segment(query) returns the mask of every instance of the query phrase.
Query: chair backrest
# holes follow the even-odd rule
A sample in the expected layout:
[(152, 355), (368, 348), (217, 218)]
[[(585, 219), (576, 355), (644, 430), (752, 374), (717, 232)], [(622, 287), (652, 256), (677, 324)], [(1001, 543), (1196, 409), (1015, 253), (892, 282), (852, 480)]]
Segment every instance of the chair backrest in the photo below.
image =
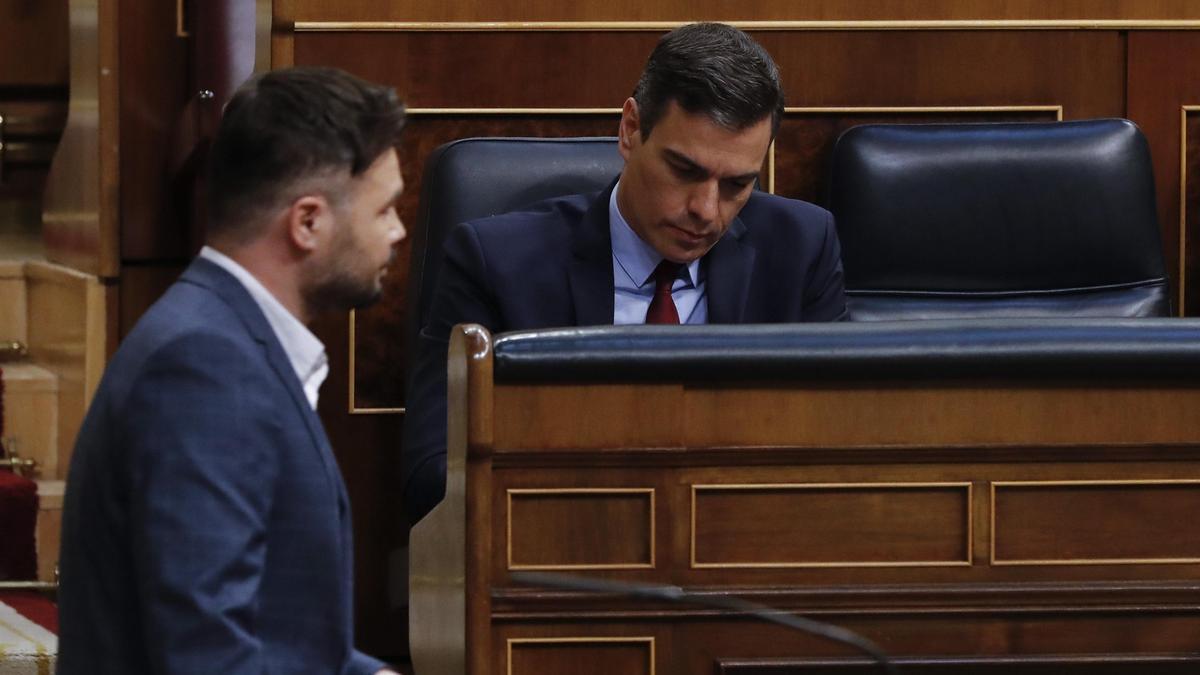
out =
[(461, 222), (511, 211), (547, 198), (598, 191), (606, 187), (621, 172), (623, 165), (615, 137), (587, 138), (467, 138), (444, 144), (431, 153), (424, 168), (418, 220), (413, 235), (408, 292), (408, 345), (416, 345), (418, 332), (428, 316), (435, 284), (442, 259), (442, 242), (449, 229)]
[(1123, 317), (1164, 316), (1171, 312), (1157, 217), (1151, 161), (1146, 141), (1132, 121), (1113, 119), (1029, 124), (866, 125), (849, 129), (839, 138), (834, 153), (830, 201), (841, 241), (851, 317), (857, 320), (1062, 316)]

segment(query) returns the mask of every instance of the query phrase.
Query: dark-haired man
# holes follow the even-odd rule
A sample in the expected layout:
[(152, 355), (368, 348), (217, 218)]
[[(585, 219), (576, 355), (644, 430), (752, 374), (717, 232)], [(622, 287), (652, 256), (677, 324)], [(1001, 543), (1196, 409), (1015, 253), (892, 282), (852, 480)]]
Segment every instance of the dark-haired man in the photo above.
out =
[(579, 325), (654, 323), (763, 323), (841, 320), (846, 314), (839, 246), (830, 213), (813, 205), (754, 191), (754, 185), (781, 118), (784, 102), (777, 68), (768, 53), (742, 31), (724, 24), (703, 23), (684, 26), (664, 36), (653, 51), (631, 98), (624, 102), (619, 129), (619, 149), (626, 162), (618, 181), (601, 193), (554, 199), (522, 211), (459, 225), (449, 234), (430, 317), (421, 334), (419, 358), (409, 394), (403, 454), (407, 514), (416, 521), (443, 497), (445, 478), (446, 391), (445, 366), (449, 331), (457, 323), (474, 322), (496, 331)]
[(396, 148), (405, 113), (394, 92), (332, 69), (293, 69), (267, 73), (241, 86), (226, 108), (210, 157), (208, 244), (182, 276), (137, 324), (110, 362), (79, 435), (67, 482), (61, 562), (59, 674), (211, 674), (316, 673), (355, 675), (392, 672), (353, 648), (349, 505), (340, 473), (315, 411), (319, 387), (328, 370), (324, 348), (305, 325), (320, 312), (364, 306), (380, 295), (382, 276), (405, 232), (394, 207), (403, 186)]

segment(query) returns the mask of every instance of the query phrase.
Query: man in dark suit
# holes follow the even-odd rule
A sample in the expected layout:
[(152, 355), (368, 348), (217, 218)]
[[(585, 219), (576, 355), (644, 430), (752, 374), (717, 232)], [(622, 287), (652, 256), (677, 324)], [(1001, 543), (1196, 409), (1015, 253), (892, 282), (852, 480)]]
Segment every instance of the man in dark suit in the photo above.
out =
[(402, 459), (408, 516), (416, 521), (436, 505), (445, 492), (446, 356), (450, 328), (457, 323), (479, 323), (494, 332), (548, 327), (637, 323), (764, 323), (842, 320), (846, 314), (840, 250), (831, 215), (817, 206), (754, 191), (754, 184), (779, 125), (784, 106), (778, 71), (767, 52), (740, 30), (721, 24), (690, 24), (665, 35), (651, 55), (632, 96), (623, 103), (618, 147), (626, 163), (617, 183), (599, 194), (552, 199), (519, 212), (461, 224), (449, 233), (430, 316), (421, 333), (417, 364), (410, 388)]
[(271, 72), (244, 84), (227, 106), (211, 152), (208, 246), (124, 340), (105, 373), (79, 435), (67, 480), (61, 561), (59, 674), (135, 674), (390, 673), (383, 663), (353, 649), (350, 514), (342, 478), (315, 410), (318, 389), (328, 371), (324, 347), (305, 326), (317, 313), (363, 306), (379, 297), (382, 276), (404, 231), (394, 206), (403, 186), (396, 146), (405, 114), (394, 92), (331, 69), (296, 69)]

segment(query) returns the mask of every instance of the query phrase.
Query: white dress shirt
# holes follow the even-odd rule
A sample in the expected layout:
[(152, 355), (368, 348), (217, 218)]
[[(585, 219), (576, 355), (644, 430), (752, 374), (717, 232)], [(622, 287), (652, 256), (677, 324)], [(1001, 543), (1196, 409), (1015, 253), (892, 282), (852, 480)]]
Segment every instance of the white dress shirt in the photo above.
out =
[(289, 311), (247, 270), (231, 258), (210, 247), (204, 246), (199, 255), (229, 272), (242, 284), (260, 308), (284, 350), (311, 406), (315, 411), (318, 401), (319, 389), (329, 372), (328, 360), (323, 344), (302, 322)]
[[(645, 323), (645, 318), (655, 290), (654, 270), (664, 258), (634, 232), (619, 210), (616, 197), (621, 186), (619, 181), (611, 195), (609, 206), (610, 235), (612, 247), (614, 289), (614, 325)], [(699, 258), (682, 268), (672, 287), (672, 297), (682, 324), (707, 324), (706, 284)]]

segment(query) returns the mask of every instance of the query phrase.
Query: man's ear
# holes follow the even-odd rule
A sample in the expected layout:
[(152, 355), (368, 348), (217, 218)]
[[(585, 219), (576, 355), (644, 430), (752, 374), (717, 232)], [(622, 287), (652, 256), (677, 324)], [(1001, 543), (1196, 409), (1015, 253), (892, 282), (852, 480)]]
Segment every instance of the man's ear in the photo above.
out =
[(623, 158), (629, 160), (629, 155), (641, 142), (639, 109), (636, 101), (630, 96), (623, 104), (618, 134), (619, 146), (619, 151)]
[(332, 211), (326, 197), (318, 195), (304, 195), (295, 200), (288, 209), (285, 215), (288, 241), (299, 250), (309, 252), (316, 250), (323, 239), (327, 237), (327, 232), (332, 226)]

